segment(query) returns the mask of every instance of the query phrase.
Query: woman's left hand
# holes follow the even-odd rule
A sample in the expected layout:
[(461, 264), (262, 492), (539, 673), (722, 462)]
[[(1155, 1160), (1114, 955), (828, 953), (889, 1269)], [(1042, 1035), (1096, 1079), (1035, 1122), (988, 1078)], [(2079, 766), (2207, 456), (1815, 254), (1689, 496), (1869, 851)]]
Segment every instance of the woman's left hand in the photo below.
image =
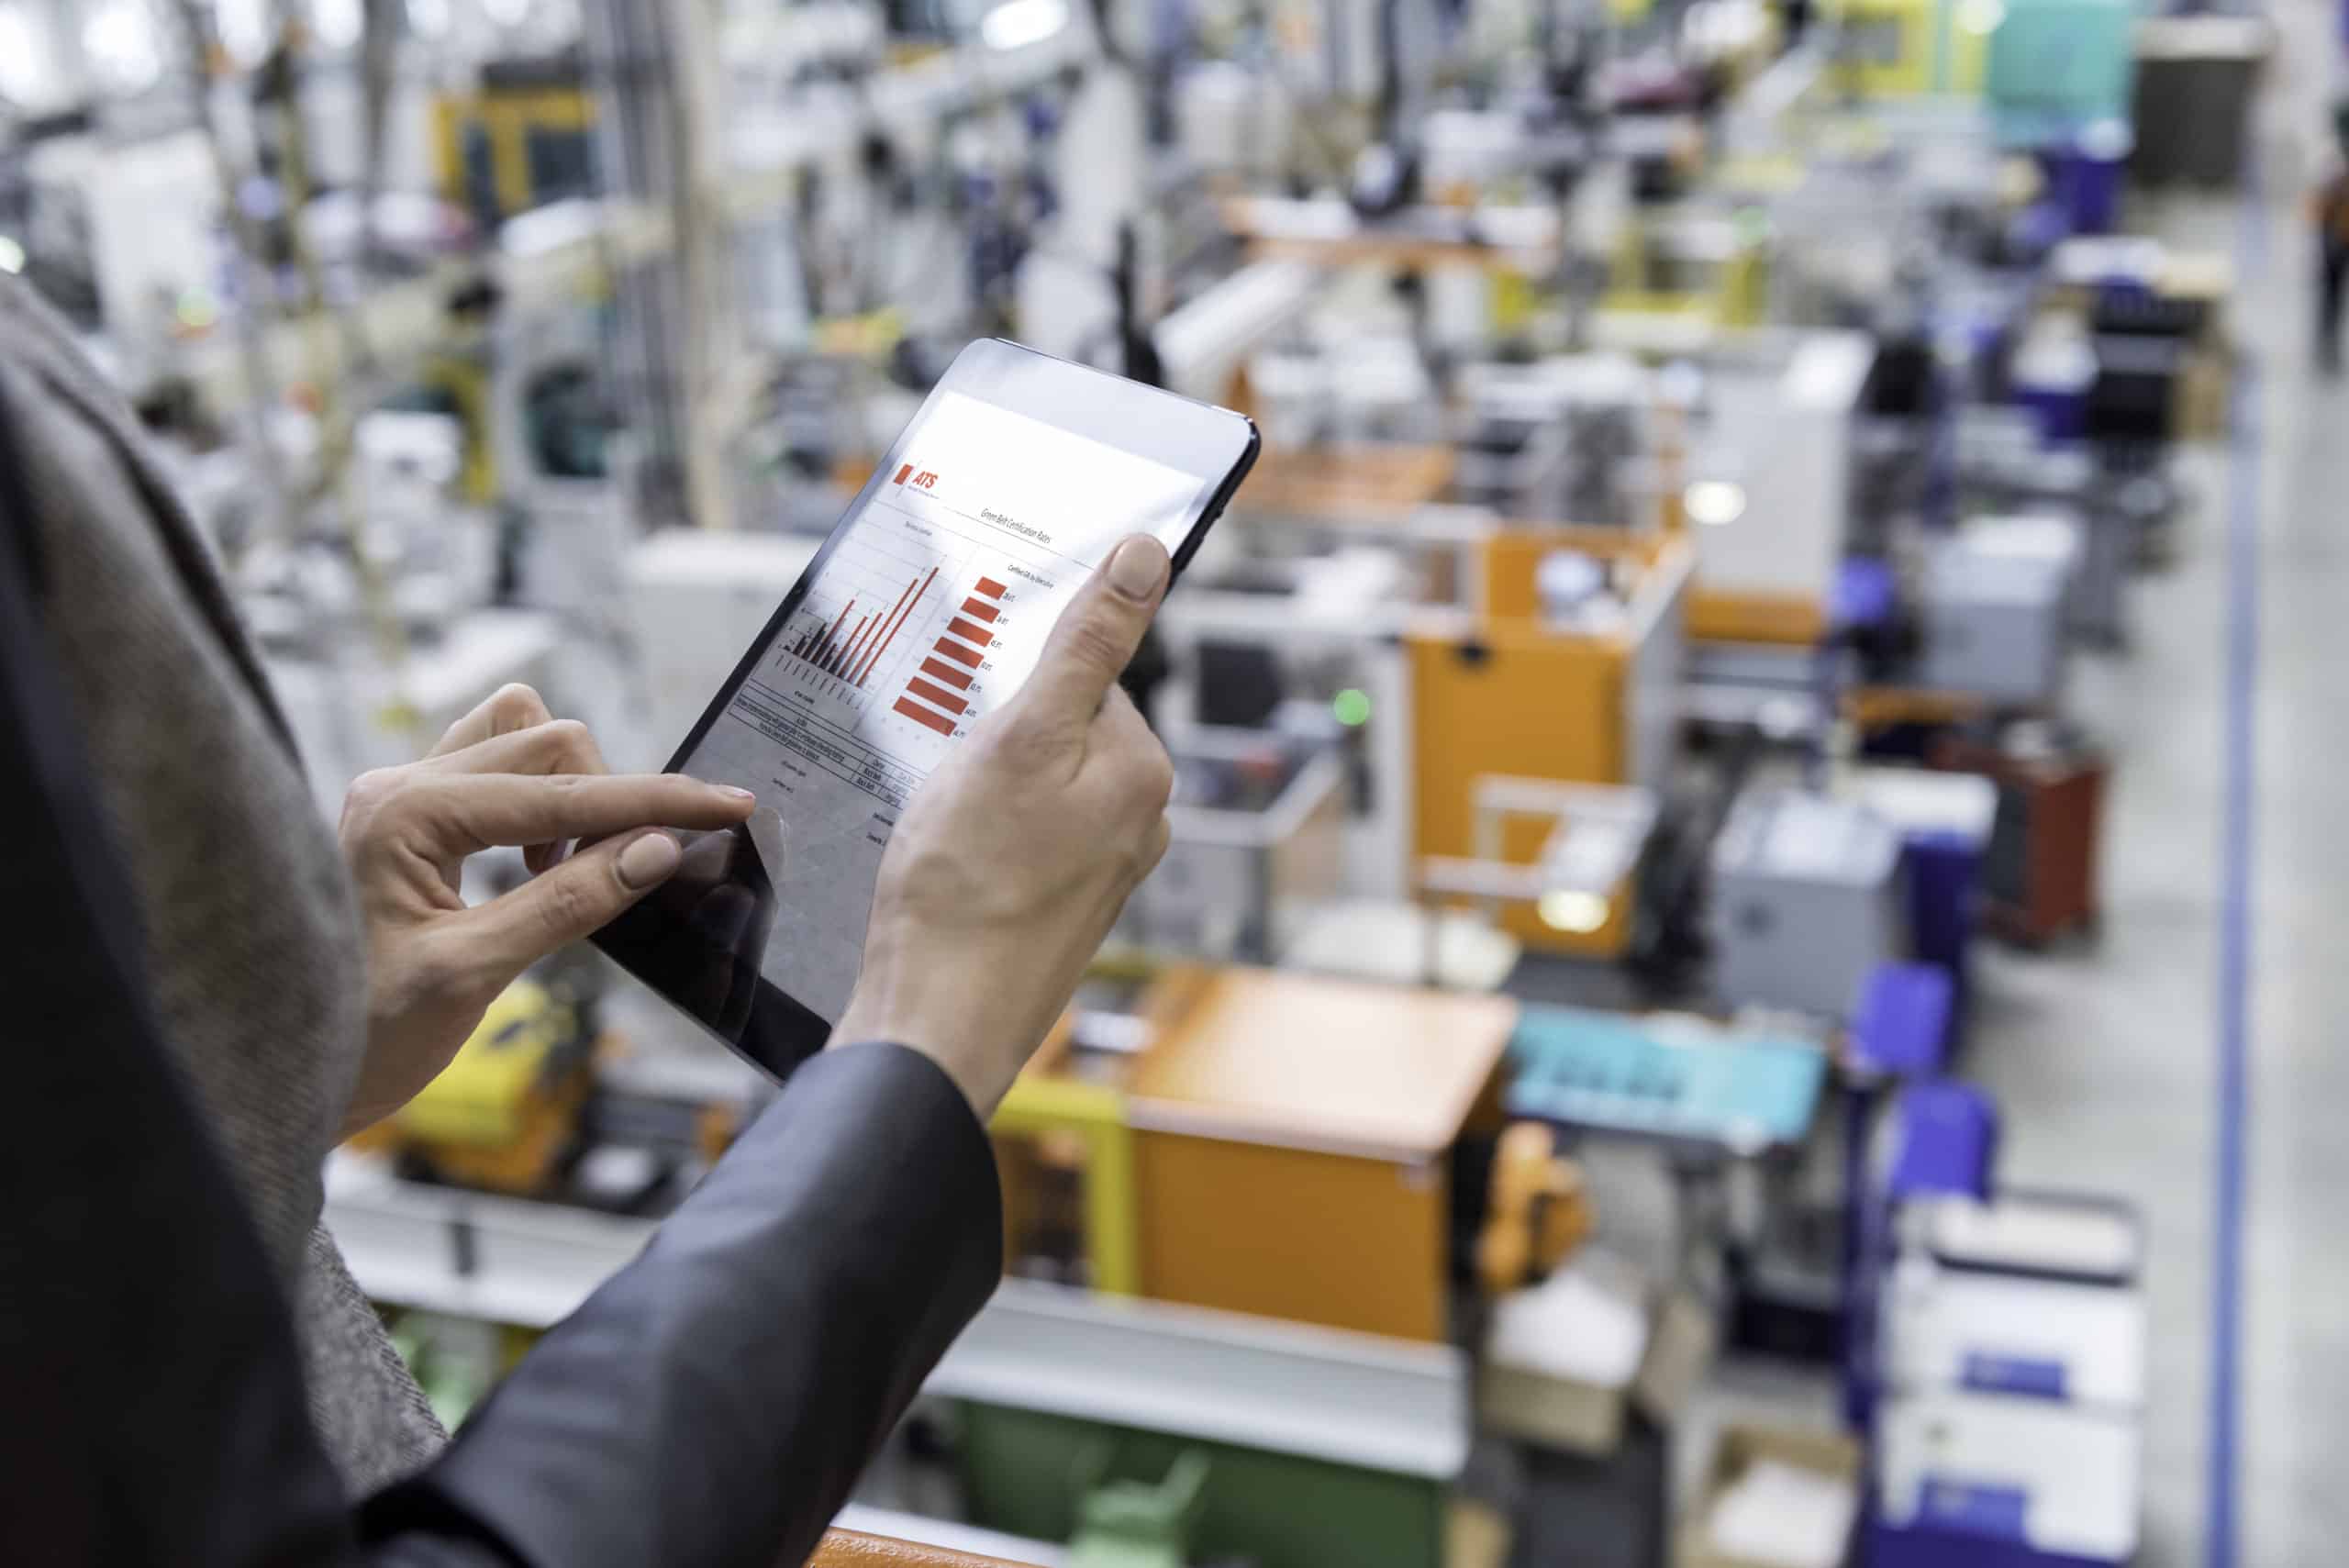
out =
[[(756, 804), (750, 793), (675, 774), (611, 776), (584, 725), (552, 719), (537, 692), (519, 684), (506, 686), (452, 728), (423, 761), (362, 774), (346, 795), (338, 832), (362, 915), (368, 955), (369, 1008), (367, 1052), (342, 1129), (345, 1137), (395, 1112), (445, 1067), (504, 986), (537, 961), (600, 928), (674, 873), (680, 862), (679, 841), (661, 828), (716, 829), (741, 822)], [(464, 859), (491, 846), (525, 846), (531, 881), (481, 906), (467, 906), (459, 893)], [(562, 847), (574, 839), (601, 840), (565, 861)]]

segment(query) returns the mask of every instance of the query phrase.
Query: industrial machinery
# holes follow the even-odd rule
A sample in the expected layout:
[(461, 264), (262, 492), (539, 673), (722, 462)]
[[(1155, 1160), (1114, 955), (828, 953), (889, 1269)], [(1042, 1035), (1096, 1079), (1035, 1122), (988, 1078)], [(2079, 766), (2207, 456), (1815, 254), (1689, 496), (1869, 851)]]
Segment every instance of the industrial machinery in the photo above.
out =
[(1684, 506), (1697, 555), (1696, 578), (1688, 602), (1688, 633), (1697, 639), (1814, 643), (1826, 629), (1834, 577), (1847, 544), (1847, 487), (1852, 469), (1855, 416), (1876, 355), (1873, 342), (1863, 333), (1817, 333), (1801, 336), (1784, 361), (1751, 364), (1717, 361), (1706, 374), (1702, 424), (1693, 437)]
[(1197, 1450), (1180, 1453), (1162, 1481), (1154, 1484), (1137, 1480), (1100, 1481), (1110, 1463), (1107, 1443), (1097, 1452), (1096, 1462), (1086, 1467), (1088, 1478), (1068, 1557), (1073, 1568), (1183, 1568), (1189, 1560), (1187, 1539), (1202, 1507), (1211, 1462)]
[(1302, 926), (1344, 888), (1346, 774), (1341, 754), (1332, 744), (1282, 732), (1199, 727), (1181, 732), (1170, 742), (1178, 781), (1168, 816), (1173, 834), (1167, 855), (1130, 901), (1121, 931), (1142, 947), (1201, 958), (1267, 963), (1282, 959)]
[[(1497, 775), (1549, 783), (1660, 787), (1672, 753), (1683, 650), (1682, 617), (1691, 563), (1689, 549), (1676, 539), (1600, 529), (1496, 532), (1480, 548), (1479, 614), (1426, 615), (1414, 624), (1407, 639), (1415, 706), (1412, 743), (1416, 862), (1435, 857), (1531, 863), (1557, 831), (1558, 812), (1520, 814), (1502, 829), (1497, 845), (1479, 841), (1476, 793), (1480, 780)], [(1631, 941), (1632, 891), (1628, 877), (1603, 896), (1595, 920), (1583, 900), (1598, 890), (1576, 887), (1573, 917), (1555, 924), (1542, 918), (1541, 898), (1501, 910), (1502, 928), (1531, 946), (1589, 956), (1619, 956)]]
[(1749, 790), (1733, 806), (1712, 851), (1712, 930), (1716, 950), (1714, 992), (1731, 1005), (1759, 1005), (1838, 1019), (1857, 1002), (1864, 980), (1878, 965), (1898, 957), (1904, 924), (1899, 900), (1899, 842), (1893, 829), (1859, 804), (1788, 790)]
[(1967, 693), (2002, 707), (2048, 707), (2061, 697), (2070, 640), (2072, 596), (2081, 541), (2079, 530), (2061, 517), (1973, 519), (1932, 547), (1918, 587), (1921, 641), (1916, 674), (1918, 684), (1932, 690)]
[(2100, 839), (2110, 761), (2095, 742), (2071, 727), (2042, 721), (2021, 721), (1998, 727), (1987, 737), (1959, 733), (1940, 739), (1928, 753), (1932, 765), (1987, 776), (1999, 788), (1997, 817), (1984, 870), (1987, 917), (1992, 929), (2024, 943), (2043, 943), (2068, 934), (2093, 933), (2099, 915)]
[[(1512, 1000), (1307, 977), (1271, 970), (1176, 967), (1160, 972), (1100, 1018), (1080, 998), (1078, 1010), (1013, 1086), (993, 1125), (1007, 1173), (1007, 1214), (1016, 1258), (1057, 1252), (1056, 1272), (1120, 1294), (1428, 1341), (1449, 1336), (1453, 1237), (1452, 1151), (1466, 1133), (1497, 1134), (1501, 1062), (1519, 1009)], [(1225, 1217), (1213, 1228), (1196, 1223), (1209, 1211)]]
[[(979, 1557), (1072, 1568), (1499, 1568), (1451, 1535), (1475, 1451), (1520, 1528), (1515, 1560), (1760, 1568), (1765, 1505), (1798, 1496), (1831, 1562), (2120, 1562), (2135, 1544), (2143, 1304), (2108, 1223), (1988, 1187), (1995, 1110), (1947, 1073), (2000, 1020), (2009, 966), (1967, 964), (1977, 925), (2030, 943), (2094, 930), (2107, 757), (2064, 717), (2073, 639), (2118, 641), (2127, 573), (2188, 497), (2168, 451), (2226, 413), (2225, 268), (2110, 236), (2131, 134), (2150, 165), (2195, 115), (2128, 116), (2180, 73), (2121, 0), (1605, 1), (1460, 7), (1443, 0), (1277, 0), (1233, 6), (1004, 0), (411, 2), (389, 50), (376, 4), (315, 5), (314, 33), (364, 10), (363, 39), (285, 46), (252, 151), (149, 122), (245, 95), (157, 81), (76, 128), (0, 123), (0, 262), (56, 297), (162, 423), (329, 808), (354, 766), (404, 761), (498, 683), (523, 678), (592, 727), (615, 769), (657, 768), (802, 573), (840, 506), (960, 343), (991, 331), (1250, 413), (1267, 450), (1157, 619), (1131, 690), (1176, 763), (1171, 847), (992, 1120), (1008, 1277), (927, 1381), (892, 1451), (921, 1451), (918, 1496)], [(541, 973), (502, 995), (441, 1080), (329, 1164), (327, 1207), (358, 1283), (394, 1311), (495, 1318), (492, 1350), (563, 1320), (776, 1090), (587, 984)], [(1732, 1427), (1676, 1529), (1665, 1521), (1670, 1430), (1715, 1344), (1844, 1362), (1853, 1436)], [(299, 210), (286, 150), (307, 128), (336, 148)], [(372, 219), (386, 200), (423, 216), (403, 246)], [(18, 21), (0, 0), (0, 99)]]
[(228, 257), (219, 214), (219, 190), (204, 137), (194, 129), (109, 144), (89, 132), (47, 136), (22, 150), (17, 211), (6, 216), (17, 260), (10, 271), (27, 274), (86, 328), (103, 329), (118, 372), (135, 385), (171, 369), (175, 342), (215, 327), (223, 313), (221, 281)]
[(582, 1032), (575, 1007), (533, 982), (517, 981), (499, 995), (448, 1067), (389, 1120), (362, 1138), (362, 1146), (393, 1150), (403, 1165), (420, 1175), (492, 1191), (528, 1195), (546, 1188), (575, 1145), (579, 1116), (592, 1086), (592, 1046)]
[(1499, 1296), (1551, 1273), (1590, 1236), (1594, 1222), (1589, 1198), (1578, 1166), (1558, 1155), (1554, 1131), (1539, 1122), (1511, 1124), (1499, 1140), (1490, 1180), (1489, 1214), (1476, 1243), (1478, 1282), (1488, 1295)]
[(484, 66), (473, 91), (442, 95), (433, 106), (438, 172), (444, 197), (468, 210), (484, 232), (494, 231), (507, 218), (564, 199), (596, 195), (595, 106), (577, 59), (561, 58), (495, 61)]
[[(1507, 929), (1529, 926), (1544, 933), (1543, 946), (1564, 946), (1574, 951), (1620, 957), (1635, 935), (1638, 901), (1635, 879), (1658, 819), (1658, 803), (1653, 793), (1635, 786), (1561, 784), (1490, 774), (1475, 781), (1472, 793), (1475, 851), (1472, 857), (1428, 856), (1419, 862), (1419, 883), (1426, 896), (1437, 901), (1467, 900), (1483, 906)], [(1529, 854), (1515, 849), (1529, 826), (1542, 829)], [(1437, 954), (1430, 953), (1429, 973), (1437, 971)]]
[(1634, 463), (1643, 451), (1646, 417), (1654, 397), (1649, 373), (1628, 356), (1588, 353), (1523, 363), (1485, 362), (1464, 366), (1454, 381), (1464, 408), (1459, 433), (1460, 456), (1453, 487), (1461, 501), (1491, 507), (1505, 517), (1529, 522), (1564, 522), (1592, 526), (1630, 527), (1635, 520)]
[(1685, 317), (1711, 327), (1736, 328), (1755, 327), (1763, 318), (1770, 286), (1767, 227), (1758, 211), (1714, 211), (1692, 207), (1634, 208), (1622, 227), (1611, 261), (1609, 285), (1599, 306), (1608, 320), (1620, 323), (1623, 317)]
[(1822, 13), (1835, 29), (1831, 79), (1844, 91), (1865, 99), (1909, 99), (1977, 95), (1982, 91), (1991, 39), (2007, 13), (2004, 6), (1970, 4), (1965, 0), (1834, 0)]
[(2004, 142), (2046, 146), (2101, 122), (2127, 125), (2135, 75), (2134, 33), (2139, 13), (2123, 0), (2003, 0), (2002, 17), (1991, 35), (1982, 89)]

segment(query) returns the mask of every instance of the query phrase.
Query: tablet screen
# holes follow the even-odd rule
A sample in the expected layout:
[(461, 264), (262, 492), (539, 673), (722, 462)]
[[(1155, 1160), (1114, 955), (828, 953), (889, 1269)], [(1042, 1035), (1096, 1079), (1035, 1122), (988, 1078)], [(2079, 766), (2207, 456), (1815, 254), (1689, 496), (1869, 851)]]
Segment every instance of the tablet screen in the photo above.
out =
[(772, 886), (761, 970), (768, 981), (828, 1021), (839, 1018), (857, 976), (879, 860), (904, 805), (971, 725), (1019, 689), (1071, 595), (1127, 534), (1151, 531), (1174, 550), (1207, 497), (1199, 477), (965, 395), (941, 387), (896, 444), (889, 469), (841, 526), (793, 614), (678, 767), (698, 778), (752, 789), (763, 808), (742, 836)]

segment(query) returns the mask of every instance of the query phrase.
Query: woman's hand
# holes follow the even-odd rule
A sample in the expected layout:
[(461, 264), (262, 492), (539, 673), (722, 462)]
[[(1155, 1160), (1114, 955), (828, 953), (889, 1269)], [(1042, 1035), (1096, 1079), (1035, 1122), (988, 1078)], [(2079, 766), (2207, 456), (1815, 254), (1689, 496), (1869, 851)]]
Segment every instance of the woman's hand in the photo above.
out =
[(882, 862), (860, 978), (833, 1040), (890, 1040), (933, 1056), (986, 1118), (1057, 1018), (1133, 888), (1157, 863), (1168, 845), (1172, 762), (1116, 680), (1138, 646), (1168, 582), (1169, 557), (1155, 539), (1127, 539), (1066, 609), (1033, 676), (1011, 704), (983, 720), (927, 782), (902, 816)]
[[(369, 773), (351, 784), (338, 830), (364, 923), (370, 990), (367, 1052), (342, 1129), (347, 1136), (397, 1110), (446, 1066), (499, 992), (531, 963), (601, 927), (676, 871), (679, 843), (661, 828), (711, 830), (747, 818), (755, 805), (750, 793), (673, 774), (611, 776), (583, 725), (552, 719), (536, 692), (518, 684), (505, 687), (450, 729), (427, 759)], [(459, 895), (463, 860), (490, 846), (524, 846), (532, 880), (486, 905), (470, 908)], [(573, 839), (600, 839), (594, 847), (564, 861), (562, 846)]]

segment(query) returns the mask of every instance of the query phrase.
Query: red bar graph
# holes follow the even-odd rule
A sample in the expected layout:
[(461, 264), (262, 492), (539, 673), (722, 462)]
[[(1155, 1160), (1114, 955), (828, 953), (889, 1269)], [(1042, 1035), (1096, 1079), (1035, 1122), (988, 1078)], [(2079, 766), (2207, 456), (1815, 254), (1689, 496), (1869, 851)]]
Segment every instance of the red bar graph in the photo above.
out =
[(898, 632), (922, 603), (939, 573), (935, 567), (907, 582), (887, 612), (867, 612), (850, 626), (850, 618), (860, 600), (852, 597), (828, 628), (818, 625), (806, 632), (790, 650), (790, 654), (807, 662), (818, 672), (861, 687), (893, 643)]
[(990, 578), (981, 576), (976, 584), (976, 593), (987, 598), (1000, 599), (1006, 592), (1005, 585)]
[(823, 638), (803, 655), (820, 668), (828, 659), (832, 643), (854, 606), (855, 602), (852, 597), (843, 607), (835, 622), (825, 633)]
[(918, 605), (938, 573), (934, 566), (927, 575), (917, 582), (909, 582), (896, 606), (885, 623), (885, 628), (876, 639), (872, 649), (852, 671), (854, 684), (862, 687), (874, 666), (885, 653), (899, 629)]
[(981, 649), (991, 646), (993, 639), (991, 633), (985, 628), (959, 617), (951, 621), (947, 630)]
[(836, 675), (842, 674), (854, 661), (861, 644), (875, 624), (875, 617), (869, 614), (860, 619), (855, 629), (831, 662), (830, 672)]
[(963, 644), (941, 638), (934, 646), (936, 651), (962, 663), (970, 668), (976, 669), (983, 662), (982, 653)]
[(968, 710), (969, 703), (963, 698), (943, 690), (917, 675), (907, 682), (907, 693), (959, 717)]
[(933, 679), (950, 685), (958, 690), (967, 691), (973, 683), (973, 676), (966, 671), (943, 662), (935, 658), (925, 658), (920, 666), (921, 673)]
[(954, 728), (954, 720), (930, 709), (920, 706), (905, 696), (900, 696), (894, 704), (894, 711), (924, 725), (943, 735), (952, 735)]
[(962, 614), (984, 622), (992, 623), (996, 621), (1000, 612), (998, 606), (974, 597), (965, 599), (961, 607)]

